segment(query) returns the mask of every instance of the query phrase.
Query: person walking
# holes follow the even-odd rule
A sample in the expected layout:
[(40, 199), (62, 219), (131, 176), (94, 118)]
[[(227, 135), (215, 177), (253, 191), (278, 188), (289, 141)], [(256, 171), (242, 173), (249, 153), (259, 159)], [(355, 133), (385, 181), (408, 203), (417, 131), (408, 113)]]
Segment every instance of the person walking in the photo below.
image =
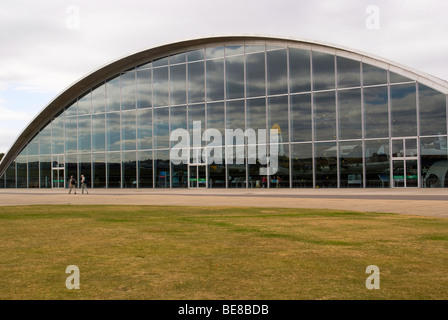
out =
[(71, 194), (73, 188), (74, 191), (74, 194), (76, 194), (76, 181), (72, 175), (69, 182), (69, 194)]
[(87, 184), (86, 179), (84, 175), (81, 175), (81, 184), (82, 194), (84, 194), (84, 189), (86, 192), (87, 195), (88, 193), (87, 188)]

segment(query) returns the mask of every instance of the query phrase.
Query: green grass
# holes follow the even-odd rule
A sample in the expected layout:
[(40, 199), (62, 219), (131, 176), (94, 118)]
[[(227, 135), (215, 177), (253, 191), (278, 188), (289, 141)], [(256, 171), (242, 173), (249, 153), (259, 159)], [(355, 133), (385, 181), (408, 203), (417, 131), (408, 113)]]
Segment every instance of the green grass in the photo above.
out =
[[(379, 213), (365, 213), (330, 210), (206, 207), (132, 206), (52, 206), (37, 206), (0, 207), (0, 299), (257, 299), (448, 299), (448, 219), (442, 219)], [(65, 267), (76, 264), (80, 270), (80, 290), (68, 290), (65, 285), (66, 278)], [(368, 275), (365, 271), (368, 265), (377, 265), (380, 270), (380, 290), (368, 290), (365, 285)]]

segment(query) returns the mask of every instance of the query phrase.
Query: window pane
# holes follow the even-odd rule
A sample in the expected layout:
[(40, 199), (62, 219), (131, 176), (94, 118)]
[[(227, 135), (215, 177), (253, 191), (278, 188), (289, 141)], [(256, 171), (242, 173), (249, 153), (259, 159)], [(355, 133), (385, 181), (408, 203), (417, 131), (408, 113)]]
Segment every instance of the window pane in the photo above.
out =
[(387, 70), (383, 69), (367, 64), (363, 64), (363, 82), (364, 86), (375, 85), (383, 84), (387, 84)]
[(158, 68), (153, 69), (153, 107), (162, 106), (168, 106), (168, 98), (169, 94), (168, 85), (168, 67)]
[(186, 62), (186, 53), (184, 52), (182, 53), (176, 54), (169, 57), (170, 63), (171, 65), (175, 64), (184, 63)]
[(187, 58), (189, 62), (195, 61), (202, 60), (205, 58), (205, 50), (203, 49), (198, 49), (200, 50), (196, 50), (187, 52)]
[(51, 134), (52, 130), (51, 128), (51, 124), (49, 124), (40, 132), (39, 136), (40, 154), (51, 154), (51, 144), (52, 146), (51, 139)]
[(236, 101), (231, 101), (227, 102), (226, 111), (226, 129), (240, 129), (245, 130), (245, 117), (244, 102), (243, 100), (240, 100)]
[(120, 79), (121, 78), (117, 77), (113, 79), (106, 82), (106, 110), (107, 112), (116, 111), (120, 111)]
[(334, 56), (329, 54), (317, 52), (312, 52), (313, 74), (313, 78), (314, 90), (320, 90), (335, 89), (335, 79), (334, 60)]
[(315, 143), (315, 164), (316, 184), (316, 188), (333, 188), (337, 187), (337, 147), (335, 142), (327, 142), (323, 143)]
[(289, 67), (290, 85), (290, 89), (291, 93), (296, 92), (306, 92), (311, 91), (310, 64), (310, 51), (301, 49), (289, 48), (289, 59), (290, 63)]
[(422, 138), (420, 140), (420, 149), (421, 159), (420, 161), (423, 187), (430, 188), (448, 187), (448, 177), (446, 173), (447, 159), (448, 161), (447, 152), (447, 137), (438, 136), (440, 137)]
[(325, 92), (323, 93), (316, 93), (314, 96), (314, 114), (315, 140), (336, 140), (336, 129), (335, 98), (335, 92)]
[(106, 150), (105, 143), (105, 115), (103, 114), (97, 114), (92, 116), (92, 151), (96, 152), (99, 151), (104, 151)]
[(39, 148), (40, 150), (39, 141), (39, 134), (37, 134), (31, 141), (28, 145), (28, 155), (39, 155)]
[(90, 92), (78, 100), (78, 114), (81, 115), (86, 114), (90, 114), (91, 112), (91, 96)]
[(191, 63), (188, 64), (188, 102), (192, 103), (205, 102), (205, 76), (204, 63), (202, 60), (201, 62)]
[(224, 57), (224, 47), (214, 47), (212, 48), (206, 48), (206, 58), (209, 59), (220, 58)]
[(291, 142), (312, 141), (312, 130), (311, 107), (311, 94), (305, 94), (303, 95), (291, 95)]
[(219, 59), (217, 60), (211, 60), (206, 62), (206, 77), (207, 101), (215, 101), (224, 100), (224, 59)]
[(205, 107), (204, 103), (199, 105), (193, 105), (188, 107), (188, 120), (189, 126), (188, 126), (190, 137), (190, 145), (192, 146), (196, 146), (194, 142), (195, 135), (194, 134), (194, 130), (193, 122), (198, 121), (200, 122), (200, 129), (201, 127), (200, 137), (198, 136), (199, 143), (203, 146), (205, 145), (203, 141), (202, 140), (202, 136), (204, 132), (205, 128)]
[(291, 144), (291, 154), (292, 176), (292, 186), (296, 188), (306, 188), (313, 187), (313, 163), (312, 144)]
[(121, 142), (120, 137), (120, 114), (118, 113), (111, 113), (106, 115), (107, 126), (107, 151), (120, 151)]
[(152, 188), (153, 186), (153, 161), (152, 152), (150, 151), (146, 151), (142, 152), (138, 152), (138, 171), (139, 187), (142, 188)]
[(73, 103), (66, 109), (65, 114), (67, 116), (76, 116), (78, 113), (78, 104), (76, 100), (74, 103)]
[(78, 155), (76, 154), (65, 155), (65, 161), (66, 161), (65, 165), (66, 177), (66, 187), (68, 187), (69, 181), (72, 175), (76, 181), (78, 187)]
[(170, 104), (173, 105), (186, 104), (186, 64), (171, 66), (170, 69)]
[(409, 81), (413, 81), (412, 80), (408, 78), (401, 75), (397, 74), (393, 72), (389, 72), (390, 74), (390, 83), (411, 82)]
[(263, 52), (261, 53), (251, 54), (246, 56), (246, 96), (249, 97), (265, 96), (265, 53)]
[(135, 75), (135, 71), (129, 71), (121, 75), (121, 109), (124, 110), (131, 110), (136, 108), (136, 92)]
[(79, 177), (79, 186), (81, 186), (81, 175), (84, 175), (86, 180), (86, 184), (89, 189), (91, 187), (92, 175), (91, 177), (92, 171), (91, 158), (91, 154), (80, 154), (78, 158), (79, 162), (79, 168), (80, 172)]
[(337, 57), (337, 64), (338, 84), (338, 88), (357, 87), (361, 86), (360, 79), (360, 62), (353, 60), (340, 57)]
[(447, 130), (446, 115), (446, 97), (445, 95), (426, 86), (419, 84), (419, 107), (420, 131), (420, 135), (439, 135), (446, 134)]
[(390, 86), (391, 98), (392, 136), (396, 137), (403, 136), (413, 136), (417, 135), (416, 106), (416, 88), (415, 84), (406, 84), (402, 85)]
[(51, 128), (52, 128), (52, 153), (55, 154), (60, 154), (64, 153), (64, 118), (61, 116), (53, 120)]
[(123, 152), (122, 157), (123, 157), (122, 161), (123, 181), (123, 188), (136, 188), (137, 186), (137, 165), (136, 152)]
[(153, 131), (154, 137), (154, 148), (158, 149), (159, 148), (169, 148), (169, 108), (156, 108), (153, 115), (154, 117), (154, 133)]
[(207, 104), (207, 128), (210, 128), (219, 130), (223, 140), (225, 136), (225, 115), (224, 104), (223, 102), (219, 102), (217, 103), (211, 103)]
[(91, 116), (80, 116), (78, 120), (78, 146), (79, 152), (90, 152), (91, 150)]
[(236, 99), (244, 97), (244, 56), (236, 56), (234, 57), (226, 58), (226, 99)]
[(129, 111), (125, 112), (122, 112), (121, 116), (122, 144), (122, 150), (136, 150), (136, 115), (135, 111)]
[(65, 120), (65, 136), (66, 134), (65, 143), (65, 152), (68, 153), (76, 153), (77, 151), (77, 135), (78, 137), (77, 128), (77, 118), (75, 117), (67, 117)]
[(43, 188), (50, 188), (52, 187), (51, 178), (51, 156), (41, 156), (40, 159), (40, 187)]
[(276, 97), (268, 98), (268, 129), (277, 129), (279, 134), (279, 143), (285, 143), (289, 142), (288, 114), (288, 96), (283, 96), (281, 97)]
[(17, 188), (27, 188), (28, 174), (28, 172), (27, 157), (23, 157), (19, 156), (18, 158), (17, 156), (17, 170), (16, 168), (17, 176)]
[(389, 159), (390, 155), (389, 150), (389, 142), (388, 138), (383, 140), (365, 140), (365, 155), (366, 187), (378, 188), (379, 187), (383, 188), (385, 187), (389, 187), (390, 183), (390, 164)]
[(275, 51), (270, 51), (266, 53), (267, 57), (267, 91), (268, 95), (286, 94), (288, 92), (287, 73), (287, 50), (277, 50)]
[(103, 153), (98, 154), (94, 153), (93, 155), (92, 153), (92, 161), (93, 165), (92, 170), (92, 179), (93, 187), (96, 188), (102, 188), (106, 187), (106, 165), (105, 154)]
[(338, 114), (339, 122), (339, 139), (358, 139), (362, 138), (362, 128), (361, 105), (361, 89), (355, 89), (353, 90), (348, 90), (338, 91), (338, 104), (339, 110)]
[(137, 130), (138, 134), (138, 150), (151, 149), (152, 147), (152, 109), (147, 109), (145, 110), (138, 110), (138, 116), (137, 120), (138, 126)]
[(162, 151), (154, 151), (154, 171), (156, 184), (155, 187), (158, 188), (170, 188), (170, 165), (169, 150), (164, 150)]
[(92, 91), (92, 112), (95, 113), (104, 113), (105, 111), (105, 85), (101, 85)]
[(364, 109), (365, 117), (364, 115), (365, 127), (365, 138), (374, 138), (387, 137), (389, 136), (388, 105), (388, 91), (386, 86), (382, 87), (364, 88)]
[(108, 188), (120, 188), (121, 186), (121, 154), (119, 153), (108, 153), (107, 156)]
[[(247, 99), (247, 128), (255, 130), (255, 133), (258, 134), (258, 129), (262, 129), (266, 130), (266, 98), (260, 98), (256, 99)], [(244, 130), (244, 127), (240, 128)]]
[(11, 163), (6, 171), (6, 179), (5, 177), (6, 183), (6, 188), (16, 188), (16, 163), (15, 161)]
[(39, 188), (40, 179), (39, 176), (39, 157), (37, 156), (30, 156), (28, 159), (28, 187), (31, 188)]
[(343, 188), (347, 187), (348, 188), (354, 187), (359, 188), (363, 188), (363, 164), (362, 141), (346, 141), (339, 143), (339, 152), (340, 160), (339, 158), (340, 174), (340, 187)]
[(228, 56), (243, 54), (244, 52), (244, 46), (242, 45), (230, 45), (225, 47), (225, 55)]
[(152, 84), (152, 80), (151, 69), (137, 71), (137, 108), (148, 108), (152, 106), (152, 90), (151, 88)]

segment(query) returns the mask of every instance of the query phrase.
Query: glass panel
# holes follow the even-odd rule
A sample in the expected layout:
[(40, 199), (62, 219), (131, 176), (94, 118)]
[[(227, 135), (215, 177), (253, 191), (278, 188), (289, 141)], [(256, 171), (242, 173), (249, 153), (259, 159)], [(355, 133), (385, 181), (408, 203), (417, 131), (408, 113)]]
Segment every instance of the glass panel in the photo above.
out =
[(52, 150), (53, 154), (59, 154), (64, 153), (64, 118), (61, 116), (53, 120), (51, 128), (52, 132)]
[(40, 142), (39, 140), (40, 150), (40, 154), (51, 154), (51, 144), (52, 146), (51, 139), (51, 132), (52, 132), (51, 128), (51, 124), (49, 124), (40, 132), (39, 136)]
[(39, 134), (37, 134), (31, 141), (28, 145), (28, 155), (39, 155), (39, 148), (40, 150), (39, 143)]
[(158, 108), (154, 110), (153, 118), (154, 124), (154, 133), (153, 131), (154, 139), (154, 148), (169, 148), (169, 108)]
[(186, 104), (186, 64), (171, 66), (170, 69), (170, 104), (173, 105)]
[(404, 178), (405, 173), (404, 168), (404, 161), (402, 160), (394, 160), (393, 163), (393, 186), (396, 187), (405, 187), (405, 182)]
[(418, 187), (418, 167), (417, 160), (406, 160), (406, 187)]
[(170, 62), (171, 66), (173, 64), (185, 63), (186, 61), (186, 53), (184, 52), (182, 53), (176, 54), (169, 57)]
[(313, 74), (313, 80), (314, 90), (320, 90), (335, 89), (335, 75), (334, 56), (329, 54), (317, 52), (312, 52)]
[(65, 152), (68, 153), (76, 153), (77, 151), (77, 143), (78, 139), (77, 138), (78, 134), (77, 129), (77, 120), (79, 120), (75, 117), (67, 117), (65, 120)]
[(121, 186), (121, 154), (119, 153), (108, 153), (107, 156), (107, 164), (108, 184), (108, 188), (120, 188)]
[(245, 49), (246, 54), (249, 53), (265, 51), (265, 45), (247, 45), (246, 44)]
[(198, 49), (200, 50), (196, 50), (187, 52), (187, 58), (189, 62), (201, 60), (204, 60), (205, 56), (205, 50), (203, 49)]
[(66, 187), (67, 189), (69, 185), (69, 181), (72, 175), (75, 180), (76, 180), (78, 186), (78, 158), (77, 154), (71, 154), (65, 156), (65, 161), (66, 161), (65, 165), (66, 175)]
[(78, 120), (78, 146), (79, 152), (90, 152), (91, 150), (91, 116), (80, 116)]
[(77, 100), (70, 105), (70, 106), (66, 108), (65, 115), (68, 116), (76, 116), (78, 113), (78, 105)]
[(301, 49), (289, 48), (289, 59), (290, 63), (289, 65), (290, 87), (290, 92), (307, 92), (311, 91), (310, 64), (310, 51)]
[(152, 188), (153, 186), (153, 162), (152, 151), (141, 151), (143, 152), (138, 152), (138, 171), (139, 187), (142, 188)]
[(279, 143), (285, 143), (289, 142), (288, 114), (288, 96), (282, 96), (280, 97), (276, 97), (268, 98), (268, 129), (277, 129), (279, 134)]
[(262, 53), (252, 54), (246, 56), (246, 96), (249, 97), (265, 96), (265, 54), (263, 51)]
[(335, 96), (335, 92), (330, 92), (318, 93), (314, 94), (314, 114), (315, 140), (336, 140), (336, 117)]
[(416, 87), (414, 83), (412, 84), (396, 85), (390, 87), (391, 101), (391, 110), (392, 136), (396, 137), (411, 136), (417, 135), (416, 100)]
[(40, 169), (40, 187), (43, 188), (51, 188), (51, 156), (42, 156), (44, 157), (40, 157), (40, 165), (39, 163)]
[(206, 48), (206, 58), (209, 59), (220, 58), (224, 57), (224, 47), (214, 47), (212, 48)]
[(120, 77), (115, 77), (117, 78), (112, 79), (107, 82), (106, 83), (106, 112), (116, 111), (120, 111)]
[(5, 177), (6, 188), (16, 188), (16, 162), (12, 162), (6, 171), (6, 179)]
[(123, 152), (122, 154), (123, 188), (136, 188), (137, 186), (137, 163), (136, 152)]
[(169, 93), (168, 78), (168, 67), (160, 68), (153, 69), (153, 107), (162, 106), (167, 106), (168, 104)]
[(311, 106), (311, 94), (306, 94), (302, 95), (291, 95), (291, 142), (308, 141), (312, 141), (312, 129)]
[(297, 188), (313, 188), (313, 163), (312, 144), (291, 144), (291, 155), (292, 177), (292, 187)]
[(418, 155), (417, 148), (417, 139), (406, 139), (405, 142), (405, 149), (406, 151), (405, 156), (408, 157), (415, 157)]
[(96, 152), (99, 151), (104, 151), (106, 150), (105, 143), (105, 125), (106, 123), (104, 114), (96, 114), (92, 116), (92, 151)]
[[(221, 161), (217, 161), (217, 163), (213, 162), (208, 166), (209, 178), (209, 187), (214, 188), (225, 188), (226, 186), (226, 175), (225, 164), (223, 160), (224, 156), (224, 148), (219, 148), (222, 155)], [(211, 158), (217, 156), (214, 154), (215, 150), (211, 150), (210, 154)]]
[(388, 90), (386, 86), (382, 87), (364, 88), (364, 109), (365, 117), (364, 115), (365, 125), (365, 137), (368, 138), (389, 137), (388, 110)]
[(446, 112), (446, 97), (445, 95), (426, 86), (419, 84), (418, 88), (419, 94), (419, 108), (420, 130), (420, 135), (439, 135), (447, 133)]
[(136, 111), (128, 111), (126, 112), (122, 112), (121, 116), (122, 142), (122, 150), (136, 150)]
[(175, 165), (173, 164), (171, 169), (172, 175), (172, 179), (171, 184), (172, 182), (172, 188), (184, 188), (188, 187), (188, 164), (181, 164)]
[(137, 72), (137, 108), (148, 108), (152, 106), (152, 78), (151, 69), (144, 70), (138, 71)]
[(80, 154), (78, 158), (79, 162), (79, 168), (80, 172), (79, 177), (79, 185), (81, 188), (81, 175), (84, 175), (87, 188), (91, 188), (92, 174), (92, 167), (91, 162), (92, 158), (91, 154)]
[(78, 100), (78, 114), (81, 115), (90, 114), (91, 112), (91, 94), (90, 92), (88, 93)]
[(338, 88), (360, 87), (361, 83), (360, 78), (360, 62), (353, 60), (340, 57), (337, 57), (337, 68)]
[(197, 188), (198, 186), (198, 171), (197, 166), (190, 166), (188, 167), (189, 173), (188, 171), (189, 177), (189, 188)]
[(0, 188), (5, 188), (5, 175), (2, 175), (0, 178)]
[(106, 114), (106, 118), (107, 138), (107, 151), (120, 151), (121, 144), (120, 135), (120, 114), (118, 113), (108, 113), (110, 114)]
[(364, 86), (375, 85), (383, 84), (387, 84), (387, 70), (383, 69), (367, 64), (363, 64), (363, 82)]
[(121, 110), (131, 110), (136, 108), (136, 90), (135, 71), (133, 70), (125, 73), (121, 75)]
[(362, 128), (361, 105), (361, 89), (355, 89), (353, 90), (348, 90), (338, 91), (338, 104), (339, 110), (338, 114), (339, 122), (339, 139), (358, 139), (362, 138)]
[(315, 162), (316, 188), (337, 188), (337, 149), (336, 142), (326, 142), (324, 143), (315, 143)]
[(219, 130), (221, 134), (221, 138), (224, 139), (225, 135), (225, 113), (224, 104), (223, 102), (220, 102), (216, 103), (208, 103), (207, 106), (207, 128)]
[(145, 110), (138, 110), (137, 124), (138, 124), (137, 132), (138, 136), (137, 141), (138, 147), (137, 145), (138, 150), (151, 149), (152, 147), (152, 109), (147, 109)]
[[(171, 126), (171, 132), (178, 128), (187, 129), (187, 107), (185, 106), (179, 106), (175, 107), (170, 108), (170, 114), (171, 120), (170, 118)], [(203, 126), (206, 124), (202, 124)]]
[(168, 65), (168, 57), (165, 57), (163, 58), (152, 61), (154, 62), (152, 63), (154, 67), (159, 67)]
[(93, 165), (92, 170), (92, 177), (93, 187), (96, 188), (105, 188), (106, 186), (106, 162), (105, 155), (106, 154), (102, 153), (96, 154), (95, 152), (92, 156), (92, 161)]
[(401, 75), (397, 74), (393, 72), (389, 72), (390, 74), (390, 83), (411, 82), (409, 81), (413, 81), (412, 80), (408, 78)]
[(441, 137), (421, 138), (420, 141), (420, 155), (421, 173), (423, 178), (422, 185), (424, 187), (429, 188), (448, 187), (448, 182), (446, 179), (446, 175), (448, 167), (447, 137)]
[[(270, 184), (270, 188), (290, 188), (289, 165), (289, 144), (278, 144), (278, 169), (275, 174), (270, 176), (271, 179)], [(271, 146), (271, 148), (275, 146)]]
[(28, 159), (28, 187), (31, 188), (39, 188), (39, 184), (40, 180), (39, 175), (39, 157), (35, 156), (30, 156)]
[(244, 102), (243, 100), (240, 100), (236, 101), (231, 101), (227, 102), (226, 111), (226, 129), (234, 129), (232, 130), (238, 129), (245, 130), (245, 117)]
[[(246, 188), (247, 183), (246, 178), (246, 158), (244, 157), (245, 151), (246, 147), (226, 146), (227, 150), (233, 149), (233, 157), (229, 164), (227, 162), (228, 178), (228, 188)], [(230, 151), (225, 151), (228, 152)]]
[(225, 54), (226, 56), (230, 56), (234, 55), (243, 54), (244, 52), (244, 46), (242, 45), (230, 45), (225, 47)]
[(204, 103), (199, 105), (193, 105), (188, 107), (188, 121), (189, 125), (188, 126), (190, 137), (190, 145), (196, 147), (200, 146), (199, 145), (195, 145), (194, 139), (194, 137), (195, 139), (193, 122), (200, 121), (200, 138), (198, 135), (197, 139), (199, 144), (200, 142), (202, 146), (204, 146), (204, 142), (202, 140), (202, 136), (204, 132), (206, 123), (205, 120), (205, 107)]
[(225, 66), (226, 72), (226, 99), (233, 99), (244, 98), (244, 56), (237, 56), (235, 57), (226, 58)]
[(389, 142), (388, 138), (383, 140), (365, 140), (365, 155), (366, 187), (378, 188), (379, 187), (389, 187), (390, 178), (389, 147)]
[(106, 97), (105, 92), (105, 85), (103, 84), (92, 91), (92, 112), (95, 113), (104, 113), (105, 111), (105, 101)]
[[(249, 99), (246, 101), (247, 105), (247, 128), (255, 130), (255, 133), (258, 134), (258, 129), (262, 129), (266, 130), (266, 98), (259, 98), (257, 99)], [(243, 127), (240, 129), (244, 129), (244, 125)]]
[(403, 139), (395, 139), (393, 140), (392, 141), (392, 156), (395, 157), (404, 157), (404, 150)]
[(27, 188), (28, 172), (27, 157), (24, 157), (20, 156), (18, 157), (17, 158), (17, 188)]
[(352, 187), (363, 188), (363, 162), (362, 141), (347, 141), (339, 143), (339, 147), (340, 183), (340, 187), (344, 188), (345, 187), (349, 188)]
[(154, 171), (156, 184), (155, 187), (158, 188), (170, 188), (170, 159), (168, 150), (164, 150), (162, 151), (154, 151)]
[(188, 102), (192, 103), (205, 102), (205, 78), (204, 61), (194, 63), (188, 63)]
[(282, 50), (270, 51), (266, 53), (267, 63), (267, 91), (268, 95), (273, 95), (284, 94), (288, 93), (287, 72), (287, 53), (286, 49)]
[(211, 60), (206, 62), (206, 83), (207, 97), (207, 101), (215, 101), (224, 100), (224, 59), (219, 59), (217, 60)]

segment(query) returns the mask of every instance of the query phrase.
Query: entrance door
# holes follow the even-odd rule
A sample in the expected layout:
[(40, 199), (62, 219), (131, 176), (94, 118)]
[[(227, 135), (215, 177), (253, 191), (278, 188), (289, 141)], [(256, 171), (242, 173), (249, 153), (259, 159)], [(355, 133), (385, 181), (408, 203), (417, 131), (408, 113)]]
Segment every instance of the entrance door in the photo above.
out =
[(190, 188), (206, 188), (207, 186), (207, 167), (204, 163), (203, 165), (189, 165), (188, 175), (189, 187)]
[(52, 187), (55, 188), (64, 188), (65, 186), (65, 159), (64, 155), (53, 155), (52, 158)]
[(391, 175), (392, 187), (418, 187), (420, 184), (419, 168), (418, 149), (417, 138), (394, 138), (392, 141), (392, 171)]

